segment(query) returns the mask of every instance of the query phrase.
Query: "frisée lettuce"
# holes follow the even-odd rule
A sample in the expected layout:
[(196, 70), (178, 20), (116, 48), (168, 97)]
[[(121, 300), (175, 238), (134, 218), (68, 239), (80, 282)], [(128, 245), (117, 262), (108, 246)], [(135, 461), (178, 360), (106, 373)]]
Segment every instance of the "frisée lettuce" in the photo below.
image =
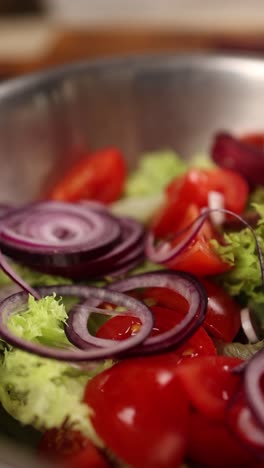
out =
[[(238, 232), (226, 233), (224, 237), (225, 245), (220, 245), (217, 241), (213, 241), (213, 245), (219, 255), (227, 262), (233, 265), (232, 269), (220, 276), (221, 285), (229, 292), (231, 296), (235, 296), (239, 297), (242, 303), (246, 303), (254, 308), (258, 305), (264, 305), (264, 292), (261, 278), (260, 263), (256, 248), (256, 242), (249, 229), (245, 228)], [(255, 232), (259, 242), (262, 252), (264, 252), (264, 205), (253, 204), (260, 217)]]
[(187, 167), (186, 163), (172, 150), (164, 150), (158, 152), (148, 153), (144, 154), (140, 160), (138, 167), (128, 178), (125, 189), (125, 196), (141, 196), (155, 194), (159, 193), (174, 177), (182, 175), (186, 171)]
[[(14, 348), (1, 341), (0, 352), (0, 400), (5, 410), (16, 419), (25, 424), (29, 424), (39, 430), (43, 430), (54, 427), (60, 427), (64, 422), (81, 431), (98, 444), (98, 439), (89, 420), (90, 410), (86, 403), (82, 403), (83, 395), (86, 384), (90, 378), (113, 363), (109, 360), (88, 370), (70, 364), (40, 357)], [(11, 317), (8, 324), (13, 333), (28, 340), (48, 345), (64, 346), (71, 345), (66, 338), (63, 328), (67, 315), (66, 310), (61, 300), (53, 296), (46, 297), (37, 301), (30, 295), (27, 310)]]

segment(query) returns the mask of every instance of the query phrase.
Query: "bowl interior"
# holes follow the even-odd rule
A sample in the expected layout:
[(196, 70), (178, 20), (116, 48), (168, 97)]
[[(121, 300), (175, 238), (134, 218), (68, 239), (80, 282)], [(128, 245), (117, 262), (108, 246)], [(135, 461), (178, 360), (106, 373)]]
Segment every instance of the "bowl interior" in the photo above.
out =
[(139, 57), (73, 65), (8, 82), (0, 87), (0, 200), (21, 203), (37, 197), (48, 189), (61, 174), (84, 149), (92, 150), (113, 144), (124, 151), (130, 166), (134, 165), (142, 152), (156, 149), (173, 148), (186, 158), (195, 153), (207, 151), (212, 133), (223, 128), (235, 131), (255, 130), (263, 128), (264, 114), (264, 62), (257, 59), (197, 55), (193, 56), (167, 56)]
[[(173, 148), (186, 159), (194, 154), (208, 151), (212, 134), (217, 131), (225, 129), (236, 132), (263, 130), (264, 114), (264, 61), (257, 59), (197, 55), (193, 56), (169, 56), (139, 57), (73, 65), (8, 82), (0, 87), (0, 201), (20, 203), (39, 197), (49, 188), (84, 150), (93, 150), (107, 146), (118, 146), (126, 155), (130, 168), (135, 165), (142, 152), (167, 148)], [(1, 417), (0, 431), (10, 436), (14, 435), (26, 444), (31, 443), (39, 436), (32, 430), (13, 427), (14, 420), (3, 413)], [(18, 466), (19, 457), (14, 453)]]

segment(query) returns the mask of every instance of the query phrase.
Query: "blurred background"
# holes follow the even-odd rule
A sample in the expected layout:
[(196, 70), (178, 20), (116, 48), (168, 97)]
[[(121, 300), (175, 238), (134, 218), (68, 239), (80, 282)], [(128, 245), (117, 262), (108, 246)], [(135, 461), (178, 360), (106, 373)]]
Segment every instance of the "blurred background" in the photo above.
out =
[(0, 0), (0, 79), (5, 79), (36, 70), (80, 59), (100, 57), (112, 54), (125, 54), (143, 52), (178, 51), (193, 51), (208, 50), (258, 54), (264, 53), (264, 0), (94, 0)]

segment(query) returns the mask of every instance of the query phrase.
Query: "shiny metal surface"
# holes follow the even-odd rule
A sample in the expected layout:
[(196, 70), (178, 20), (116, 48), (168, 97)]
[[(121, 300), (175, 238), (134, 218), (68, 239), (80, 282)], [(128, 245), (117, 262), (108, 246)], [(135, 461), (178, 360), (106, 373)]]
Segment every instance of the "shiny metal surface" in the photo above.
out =
[[(127, 156), (130, 166), (133, 166), (142, 151), (172, 147), (185, 157), (208, 150), (211, 135), (218, 129), (237, 131), (264, 130), (264, 61), (257, 59), (199, 55), (181, 55), (126, 58), (73, 65), (8, 82), (0, 86), (0, 200), (20, 203), (37, 197), (60, 177), (63, 169), (70, 165), (79, 150), (85, 148), (94, 149), (109, 145), (117, 145)], [(26, 467), (25, 460), (16, 449), (11, 453), (8, 446), (9, 453), (16, 462), (8, 460), (9, 466)], [(4, 467), (4, 461), (0, 458), (0, 467)], [(5, 453), (0, 445), (0, 453)]]
[(264, 64), (263, 60), (220, 56), (169, 56), (139, 57), (73, 65), (23, 78), (0, 86), (0, 199), (22, 202), (38, 195), (44, 188), (48, 188), (61, 174), (62, 167), (69, 165), (74, 157), (74, 149), (88, 147), (93, 149), (109, 145), (118, 145), (125, 153), (132, 165), (142, 151), (172, 146), (186, 158), (192, 153), (206, 150), (213, 132), (221, 128), (239, 131), (263, 128), (264, 116)]

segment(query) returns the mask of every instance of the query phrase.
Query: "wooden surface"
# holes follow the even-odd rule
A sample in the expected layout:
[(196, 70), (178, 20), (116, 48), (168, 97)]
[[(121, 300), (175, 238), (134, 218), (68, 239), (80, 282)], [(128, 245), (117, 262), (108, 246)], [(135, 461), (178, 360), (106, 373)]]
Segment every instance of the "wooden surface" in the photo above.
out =
[(229, 51), (264, 54), (264, 30), (248, 31), (237, 31), (206, 30), (202, 31), (194, 30), (184, 31), (179, 28), (160, 28), (148, 26), (148, 28), (126, 27), (100, 26), (92, 28), (80, 27), (65, 27), (36, 22), (29, 23), (25, 22), (16, 25), (0, 27), (0, 78), (7, 78), (61, 64), (78, 60), (114, 55), (123, 55), (148, 52), (164, 52), (201, 51)]

